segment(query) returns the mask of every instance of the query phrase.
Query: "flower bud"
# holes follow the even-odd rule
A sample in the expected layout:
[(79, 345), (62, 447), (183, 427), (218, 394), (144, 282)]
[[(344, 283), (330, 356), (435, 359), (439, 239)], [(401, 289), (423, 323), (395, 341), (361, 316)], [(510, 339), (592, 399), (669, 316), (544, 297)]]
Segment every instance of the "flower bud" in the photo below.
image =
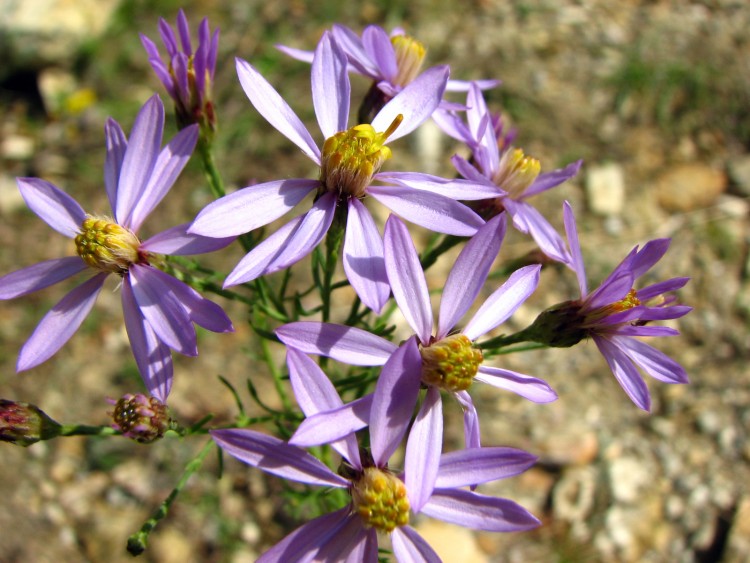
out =
[(130, 438), (140, 443), (150, 443), (163, 437), (166, 431), (176, 427), (176, 423), (172, 418), (167, 406), (154, 397), (147, 397), (142, 394), (126, 394), (116, 402), (110, 401), (116, 406), (111, 414), (114, 422), (112, 427), (122, 432), (123, 436)]
[(52, 419), (36, 406), (26, 403), (0, 399), (0, 440), (26, 447), (41, 440), (48, 440), (60, 436), (62, 426)]
[(544, 344), (551, 347), (571, 347), (585, 338), (590, 333), (583, 327), (585, 318), (580, 312), (581, 308), (581, 303), (577, 301), (566, 301), (547, 309), (539, 314), (532, 325), (523, 331), (527, 339)]

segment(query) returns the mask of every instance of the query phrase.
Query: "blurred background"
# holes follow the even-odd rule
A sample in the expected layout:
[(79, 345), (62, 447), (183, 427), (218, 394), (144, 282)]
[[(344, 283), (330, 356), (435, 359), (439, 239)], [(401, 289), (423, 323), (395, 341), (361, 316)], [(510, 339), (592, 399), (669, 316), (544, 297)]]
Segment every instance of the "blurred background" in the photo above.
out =
[[(515, 144), (540, 160), (544, 172), (583, 157), (584, 167), (575, 179), (532, 201), (555, 226), (562, 228), (561, 203), (568, 199), (576, 210), (591, 285), (600, 282), (633, 246), (657, 237), (673, 237), (670, 251), (642, 283), (678, 276), (692, 277), (679, 299), (696, 310), (673, 325), (682, 335), (655, 344), (688, 368), (690, 386), (669, 386), (649, 380), (654, 402), (652, 414), (640, 412), (626, 397), (591, 341), (569, 349), (503, 356), (502, 365), (546, 379), (561, 395), (556, 403), (538, 406), (479, 385), (472, 389), (481, 417), (484, 444), (521, 447), (541, 457), (539, 465), (519, 477), (484, 487), (485, 492), (513, 498), (544, 520), (538, 531), (520, 534), (478, 533), (424, 518), (415, 524), (446, 561), (648, 561), (750, 561), (750, 377), (746, 365), (750, 341), (750, 271), (748, 217), (750, 181), (750, 10), (745, 1), (631, 0), (494, 1), (396, 0), (382, 2), (165, 0), (93, 0), (0, 0), (0, 274), (71, 252), (71, 246), (25, 207), (14, 178), (33, 175), (55, 183), (93, 212), (108, 210), (103, 186), (104, 120), (111, 115), (129, 132), (138, 107), (156, 90), (170, 112), (171, 102), (151, 70), (137, 34), (144, 33), (158, 43), (158, 17), (174, 25), (178, 9), (184, 7), (193, 30), (205, 15), (221, 32), (214, 96), (218, 119), (217, 160), (227, 185), (234, 189), (258, 181), (315, 174), (308, 160), (254, 111), (236, 80), (234, 56), (251, 61), (317, 132), (309, 91), (309, 66), (280, 54), (275, 43), (312, 50), (323, 31), (338, 21), (360, 32), (367, 23), (402, 27), (428, 47), (427, 64), (451, 64), (453, 79), (500, 78), (503, 86), (486, 94), (492, 109), (503, 110), (518, 133)], [(125, 542), (168, 494), (204, 440), (168, 438), (148, 448), (123, 439), (68, 438), (21, 448), (2, 443), (0, 558), (2, 562), (126, 561)], [(142, 389), (121, 320), (119, 294), (108, 284), (81, 330), (52, 360), (27, 373), (15, 374), (17, 353), (42, 316), (68, 289), (58, 286), (0, 305), (0, 397), (37, 404), (58, 422), (108, 424), (106, 399)], [(216, 456), (210, 456), (155, 532), (143, 562), (249, 562), (293, 528), (279, 481), (227, 458), (223, 478), (217, 481)], [(238, 332), (229, 336), (201, 332), (198, 359), (175, 357), (175, 385), (169, 402), (179, 420), (188, 425), (213, 412), (218, 425), (236, 416), (236, 404), (216, 376), (231, 380), (247, 400), (245, 381), (249, 376), (260, 390), (271, 386), (258, 360), (246, 312), (216, 298), (230, 312)], [(454, 175), (448, 158), (461, 148), (429, 123), (395, 147), (391, 168)], [(199, 162), (193, 161), (145, 227), (146, 235), (191, 219), (210, 199)], [(571, 272), (545, 268), (540, 289), (502, 330), (524, 329), (544, 307), (578, 296)], [(529, 239), (513, 233), (504, 244), (500, 260), (515, 258), (534, 248)], [(226, 273), (243, 254), (234, 246), (207, 263)], [(461, 435), (459, 406), (446, 403), (449, 444)], [(449, 255), (432, 269), (427, 283), (438, 288), (451, 264)], [(354, 100), (370, 86), (362, 77), (352, 76)], [(283, 347), (274, 345), (272, 353), (283, 359)]]

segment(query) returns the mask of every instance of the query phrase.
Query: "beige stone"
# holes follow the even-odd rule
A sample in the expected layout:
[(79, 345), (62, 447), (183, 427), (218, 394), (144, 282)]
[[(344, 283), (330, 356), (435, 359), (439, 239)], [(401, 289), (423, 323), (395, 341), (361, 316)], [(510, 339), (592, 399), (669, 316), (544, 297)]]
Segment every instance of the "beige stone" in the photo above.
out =
[(694, 163), (680, 165), (673, 167), (660, 176), (653, 185), (658, 202), (665, 210), (673, 212), (685, 212), (705, 208), (715, 204), (720, 195), (727, 189), (727, 178), (724, 172), (704, 164)]

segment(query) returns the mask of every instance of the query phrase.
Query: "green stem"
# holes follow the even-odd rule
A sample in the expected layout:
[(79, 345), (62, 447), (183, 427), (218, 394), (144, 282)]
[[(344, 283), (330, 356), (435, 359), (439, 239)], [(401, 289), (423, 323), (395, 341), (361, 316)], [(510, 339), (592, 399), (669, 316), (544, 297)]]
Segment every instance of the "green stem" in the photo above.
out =
[(322, 308), (322, 322), (329, 322), (332, 291), (332, 282), (338, 260), (339, 251), (343, 242), (347, 217), (346, 214), (347, 207), (343, 204), (337, 206), (334, 219), (326, 238), (326, 253), (324, 263), (324, 270), (321, 290)]
[(426, 270), (436, 262), (441, 255), (464, 240), (464, 237), (460, 237), (453, 235), (445, 235), (441, 242), (435, 247), (425, 251), (420, 259), (423, 270)]
[(59, 435), (62, 436), (111, 436), (120, 434), (120, 432), (109, 426), (94, 426), (70, 424), (71, 425), (62, 425)]
[(533, 342), (534, 340), (531, 336), (529, 328), (510, 335), (501, 335), (476, 345), (483, 350), (494, 350), (522, 342)]
[(197, 144), (197, 148), (203, 164), (204, 170), (212, 195), (217, 199), (223, 197), (226, 193), (222, 179), (215, 162), (212, 149), (211, 143), (206, 140), (201, 136)]
[(212, 449), (214, 445), (214, 440), (209, 440), (204, 446), (196, 457), (191, 460), (186, 466), (182, 475), (176, 486), (152, 516), (143, 525), (139, 531), (128, 538), (127, 550), (131, 555), (136, 556), (141, 554), (145, 551), (148, 541), (149, 535), (160, 521), (166, 517), (172, 504), (177, 497), (186, 485), (190, 477), (199, 469), (207, 455)]

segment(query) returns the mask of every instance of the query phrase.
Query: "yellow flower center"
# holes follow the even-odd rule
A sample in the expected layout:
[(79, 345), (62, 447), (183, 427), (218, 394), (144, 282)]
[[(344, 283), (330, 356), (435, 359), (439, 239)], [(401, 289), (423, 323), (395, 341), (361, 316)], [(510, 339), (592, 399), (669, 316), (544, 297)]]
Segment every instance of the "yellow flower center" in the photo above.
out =
[(131, 265), (145, 261), (145, 257), (139, 252), (140, 242), (134, 233), (116, 223), (111, 218), (88, 216), (82, 223), (80, 233), (75, 238), (76, 249), (79, 256), (92, 268), (109, 273), (125, 274)]
[(402, 87), (413, 81), (419, 73), (423, 63), (426, 53), (426, 49), (422, 43), (407, 35), (397, 35), (390, 38), (395, 51), (398, 72), (394, 80), (394, 84)]
[(609, 316), (635, 307), (641, 305), (641, 301), (638, 299), (636, 290), (632, 288), (627, 295), (621, 300), (596, 309), (587, 314), (585, 318), (585, 324), (595, 323), (600, 320)]
[(541, 169), (540, 162), (536, 159), (525, 155), (522, 149), (515, 149), (513, 150), (507, 150), (503, 155), (499, 164), (498, 171), (493, 179), (494, 183), (506, 191), (512, 199), (518, 198), (532, 184), (539, 174)]
[(463, 391), (469, 388), (483, 360), (482, 351), (473, 347), (469, 338), (462, 334), (454, 334), (420, 349), (422, 360), (422, 382), (427, 385), (435, 386), (441, 389), (452, 392)]
[(359, 514), (366, 526), (370, 526), (385, 532), (392, 532), (396, 527), (408, 524), (410, 506), (405, 485), (400, 479), (388, 471), (374, 467), (367, 467), (362, 471), (361, 475), (353, 484), (351, 489), (354, 511)]
[(326, 190), (359, 198), (363, 197), (373, 175), (379, 171), (384, 161), (391, 157), (391, 150), (384, 145), (388, 137), (393, 133), (403, 120), (403, 115), (399, 114), (385, 132), (378, 132), (369, 124), (357, 125), (346, 131), (341, 131), (326, 139), (322, 149), (320, 180)]

